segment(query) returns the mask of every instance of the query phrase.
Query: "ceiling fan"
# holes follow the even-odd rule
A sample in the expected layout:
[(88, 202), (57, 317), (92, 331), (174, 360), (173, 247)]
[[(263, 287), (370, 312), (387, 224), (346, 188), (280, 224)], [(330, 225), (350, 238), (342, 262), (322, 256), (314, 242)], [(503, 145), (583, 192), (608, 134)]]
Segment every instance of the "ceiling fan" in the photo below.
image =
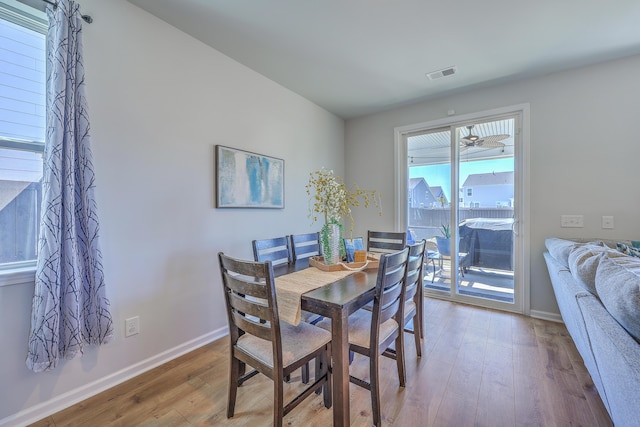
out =
[(491, 148), (500, 148), (505, 146), (502, 140), (509, 138), (510, 135), (506, 134), (491, 135), (483, 137), (481, 137), (472, 133), (473, 125), (469, 125), (465, 127), (468, 129), (468, 135), (464, 136), (460, 138), (461, 145), (460, 150), (463, 151), (474, 147)]

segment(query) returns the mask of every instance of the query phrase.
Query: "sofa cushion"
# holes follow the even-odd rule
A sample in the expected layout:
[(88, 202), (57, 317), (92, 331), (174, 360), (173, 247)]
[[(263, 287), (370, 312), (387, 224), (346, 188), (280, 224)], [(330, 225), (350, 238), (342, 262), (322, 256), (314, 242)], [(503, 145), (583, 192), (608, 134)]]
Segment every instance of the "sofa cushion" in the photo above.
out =
[(577, 282), (592, 294), (597, 295), (595, 283), (596, 270), (601, 258), (605, 253), (614, 257), (621, 253), (612, 250), (602, 242), (592, 242), (594, 243), (580, 244), (576, 245), (571, 251), (568, 258), (568, 265), (572, 275)]
[(640, 276), (640, 258), (629, 256), (623, 255), (619, 255), (611, 256), (611, 254), (608, 254), (610, 259), (616, 264), (624, 267), (631, 272), (636, 275)]
[(553, 258), (566, 267), (569, 267), (568, 258), (570, 253), (576, 246), (581, 244), (574, 241), (558, 238), (547, 238), (545, 241), (545, 245), (547, 249)]
[(607, 310), (626, 331), (640, 342), (640, 274), (640, 259), (636, 261), (636, 265), (629, 263), (629, 259), (603, 257), (598, 266), (596, 273), (596, 289), (600, 299)]

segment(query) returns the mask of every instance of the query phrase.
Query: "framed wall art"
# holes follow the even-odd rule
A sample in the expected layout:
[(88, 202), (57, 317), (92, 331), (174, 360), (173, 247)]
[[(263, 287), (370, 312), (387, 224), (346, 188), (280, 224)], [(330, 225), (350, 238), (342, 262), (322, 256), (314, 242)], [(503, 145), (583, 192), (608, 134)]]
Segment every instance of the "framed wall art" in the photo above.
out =
[(216, 176), (216, 208), (284, 208), (284, 160), (228, 147), (217, 145), (215, 150)]

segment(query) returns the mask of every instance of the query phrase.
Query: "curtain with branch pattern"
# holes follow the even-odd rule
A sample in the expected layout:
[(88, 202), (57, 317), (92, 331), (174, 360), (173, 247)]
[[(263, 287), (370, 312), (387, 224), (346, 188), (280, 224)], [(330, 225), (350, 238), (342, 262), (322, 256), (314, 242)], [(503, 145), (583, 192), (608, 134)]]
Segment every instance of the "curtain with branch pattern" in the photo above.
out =
[(61, 358), (70, 359), (83, 353), (85, 344), (104, 344), (113, 337), (113, 324), (105, 291), (101, 253), (98, 238), (99, 225), (94, 193), (95, 181), (89, 136), (89, 120), (84, 92), (84, 74), (81, 37), (82, 21), (78, 5), (70, 0), (57, 0), (57, 6), (48, 6), (49, 28), (47, 39), (47, 123), (43, 186), (42, 216), (28, 352), (26, 363), (29, 369), (38, 372), (55, 368)]

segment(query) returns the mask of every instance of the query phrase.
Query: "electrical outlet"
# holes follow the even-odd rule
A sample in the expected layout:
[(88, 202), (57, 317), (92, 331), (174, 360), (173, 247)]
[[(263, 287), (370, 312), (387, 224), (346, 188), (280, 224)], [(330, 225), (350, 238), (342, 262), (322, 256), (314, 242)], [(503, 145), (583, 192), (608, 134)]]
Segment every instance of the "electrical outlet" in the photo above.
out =
[(561, 228), (579, 228), (584, 227), (583, 215), (561, 215)]
[(140, 320), (139, 316), (136, 316), (125, 320), (125, 337), (129, 337), (133, 335), (139, 334), (140, 330)]
[(613, 229), (614, 227), (614, 217), (612, 216), (602, 216), (602, 229)]

